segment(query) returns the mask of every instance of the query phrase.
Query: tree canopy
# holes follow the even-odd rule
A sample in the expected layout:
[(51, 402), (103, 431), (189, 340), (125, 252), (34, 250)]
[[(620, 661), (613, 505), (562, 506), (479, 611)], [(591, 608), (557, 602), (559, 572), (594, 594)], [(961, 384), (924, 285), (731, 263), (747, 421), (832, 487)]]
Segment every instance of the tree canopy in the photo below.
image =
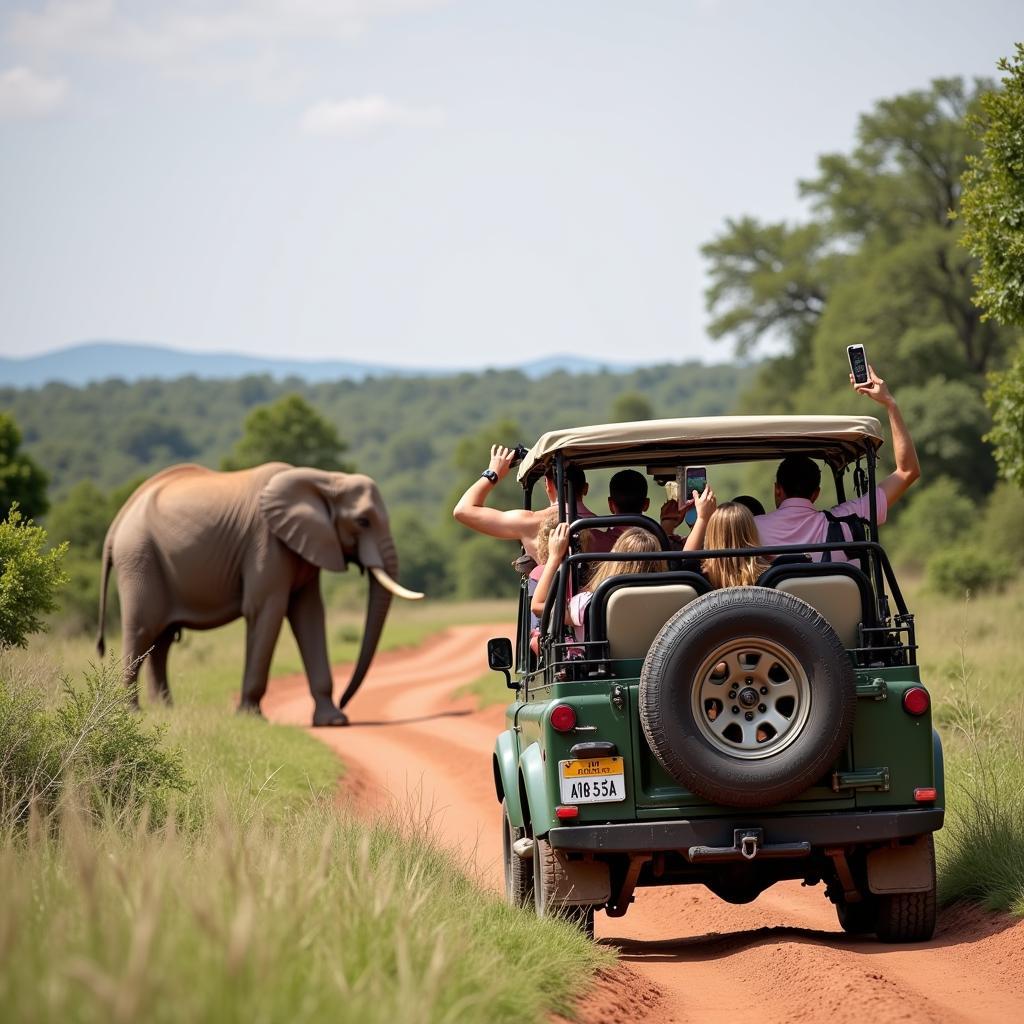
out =
[(222, 469), (237, 470), (275, 461), (286, 462), (296, 466), (310, 466), (333, 471), (351, 471), (352, 467), (341, 458), (348, 446), (341, 438), (336, 427), (298, 394), (291, 393), (272, 403), (256, 408), (246, 418), (243, 435), (229, 456), (222, 460)]
[(21, 449), (22, 435), (13, 417), (5, 413), (0, 413), (0, 516), (6, 516), (15, 504), (19, 506), (22, 514), (30, 519), (44, 514), (48, 508), (46, 489), (48, 482), (48, 476), (33, 459)]
[(987, 373), (1005, 366), (1015, 338), (1005, 327), (983, 319), (974, 301), (973, 277), (979, 264), (961, 244), (964, 225), (955, 217), (961, 202), (961, 178), (970, 157), (980, 151), (967, 122), (990, 94), (991, 83), (940, 78), (927, 88), (882, 101), (860, 118), (853, 150), (820, 156), (816, 175), (798, 184), (810, 208), (806, 224), (765, 224), (748, 217), (729, 220), (722, 234), (705, 247), (711, 281), (707, 294), (713, 336), (730, 339), (741, 356), (775, 347), (741, 401), (741, 412), (829, 411), (875, 413), (848, 389), (845, 346), (864, 343), (871, 361), (897, 392), (918, 446), (926, 478), (949, 475), (970, 493), (990, 491), (996, 476), (991, 449), (982, 439), (991, 421), (982, 397)]

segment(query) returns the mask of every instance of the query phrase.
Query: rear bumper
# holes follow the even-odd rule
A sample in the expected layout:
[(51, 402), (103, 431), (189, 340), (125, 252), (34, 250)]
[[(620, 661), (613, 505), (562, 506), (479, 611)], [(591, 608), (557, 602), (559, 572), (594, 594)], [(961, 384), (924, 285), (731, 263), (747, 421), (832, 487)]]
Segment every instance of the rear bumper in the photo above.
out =
[(763, 831), (764, 841), (771, 844), (809, 843), (812, 848), (877, 842), (910, 837), (936, 831), (942, 827), (944, 810), (940, 808), (914, 809), (894, 811), (838, 812), (777, 817), (739, 814), (727, 818), (559, 827), (550, 829), (547, 838), (553, 848), (571, 851), (623, 853), (666, 851), (686, 851), (695, 846), (720, 847), (733, 844), (735, 829), (759, 829)]

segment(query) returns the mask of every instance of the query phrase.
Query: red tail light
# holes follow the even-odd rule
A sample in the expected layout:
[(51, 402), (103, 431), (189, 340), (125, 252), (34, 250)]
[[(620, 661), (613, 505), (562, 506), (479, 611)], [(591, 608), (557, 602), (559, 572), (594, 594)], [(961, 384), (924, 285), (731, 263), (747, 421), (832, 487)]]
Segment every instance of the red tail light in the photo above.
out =
[(568, 732), (575, 728), (577, 719), (575, 711), (570, 705), (557, 705), (552, 711), (550, 717), (551, 726), (557, 731), (562, 732)]
[(923, 803), (928, 802), (934, 802), (937, 798), (937, 790), (933, 787), (919, 787), (914, 789), (914, 801)]
[(904, 693), (903, 700), (903, 706), (905, 711), (911, 715), (918, 716), (925, 714), (929, 710), (930, 704), (930, 698), (928, 693), (923, 687), (911, 687)]
[(562, 820), (567, 819), (572, 819), (577, 817), (579, 812), (577, 806), (557, 806), (555, 810), (556, 816), (557, 818)]

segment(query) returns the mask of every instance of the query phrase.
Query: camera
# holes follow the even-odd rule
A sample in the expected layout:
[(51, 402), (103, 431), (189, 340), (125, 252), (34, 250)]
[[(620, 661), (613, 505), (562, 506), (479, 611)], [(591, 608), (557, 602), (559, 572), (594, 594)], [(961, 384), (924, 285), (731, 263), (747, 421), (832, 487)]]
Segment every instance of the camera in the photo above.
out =
[(513, 449), (513, 457), (510, 463), (510, 466), (515, 466), (522, 462), (525, 457), (528, 453), (529, 449), (519, 442)]

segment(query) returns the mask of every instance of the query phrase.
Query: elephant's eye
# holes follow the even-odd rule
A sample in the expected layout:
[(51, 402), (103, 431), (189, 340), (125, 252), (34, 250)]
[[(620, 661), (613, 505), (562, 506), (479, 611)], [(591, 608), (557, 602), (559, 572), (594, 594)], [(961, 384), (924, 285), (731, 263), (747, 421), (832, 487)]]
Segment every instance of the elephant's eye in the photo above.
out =
[(362, 528), (369, 528), (371, 524), (369, 519), (364, 516), (362, 517), (357, 517), (356, 522), (357, 525)]

